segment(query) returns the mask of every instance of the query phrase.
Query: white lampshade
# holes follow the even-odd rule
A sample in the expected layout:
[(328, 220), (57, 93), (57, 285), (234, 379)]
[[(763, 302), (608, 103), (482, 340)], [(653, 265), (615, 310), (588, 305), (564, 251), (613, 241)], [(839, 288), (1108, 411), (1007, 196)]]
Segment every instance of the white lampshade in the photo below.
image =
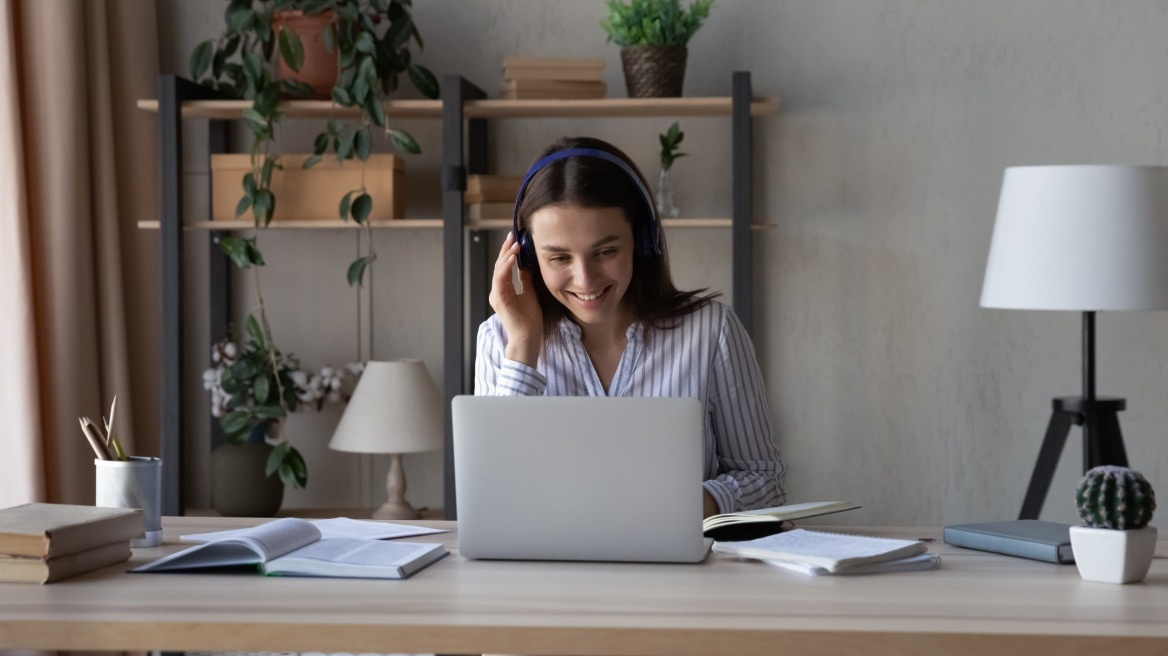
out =
[(441, 395), (422, 362), (418, 360), (371, 362), (367, 364), (328, 447), (334, 450), (361, 453), (406, 453), (430, 451), (444, 448), (444, 415)]
[(1168, 309), (1168, 167), (1099, 165), (1009, 167), (1005, 172), (980, 303), (985, 308), (1092, 311)]

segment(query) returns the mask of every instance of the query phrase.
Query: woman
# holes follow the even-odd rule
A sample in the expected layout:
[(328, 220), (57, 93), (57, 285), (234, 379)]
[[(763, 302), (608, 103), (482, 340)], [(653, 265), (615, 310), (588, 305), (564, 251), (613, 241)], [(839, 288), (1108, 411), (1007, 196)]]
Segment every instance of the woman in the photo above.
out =
[[(663, 235), (644, 178), (625, 154), (606, 142), (589, 138), (561, 139), (541, 153), (525, 177), (516, 201), (514, 224), (501, 249), (494, 270), (490, 303), (496, 313), (481, 325), (478, 336), (475, 393), (481, 395), (560, 395), (697, 397), (705, 403), (705, 450), (704, 516), (782, 504), (785, 496), (782, 479), (786, 469), (774, 445), (766, 393), (750, 339), (732, 311), (703, 290), (679, 291), (672, 282)], [(518, 265), (519, 290), (513, 284), (513, 268)]]

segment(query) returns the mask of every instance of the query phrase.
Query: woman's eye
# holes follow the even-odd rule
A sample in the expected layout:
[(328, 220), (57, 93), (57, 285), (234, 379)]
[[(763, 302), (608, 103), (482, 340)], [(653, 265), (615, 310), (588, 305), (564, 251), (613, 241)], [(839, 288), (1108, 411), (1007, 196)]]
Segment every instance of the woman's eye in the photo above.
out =
[(549, 262), (560, 263), (568, 261), (569, 258), (565, 256), (553, 256), (548, 259)]
[(616, 253), (616, 249), (605, 249), (598, 252), (598, 256), (603, 257), (608, 257)]

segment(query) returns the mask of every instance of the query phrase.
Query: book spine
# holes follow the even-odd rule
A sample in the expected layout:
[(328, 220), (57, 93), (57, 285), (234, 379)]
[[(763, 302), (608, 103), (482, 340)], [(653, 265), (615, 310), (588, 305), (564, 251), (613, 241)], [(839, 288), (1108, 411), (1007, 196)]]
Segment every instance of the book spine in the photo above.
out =
[(943, 535), (944, 542), (951, 545), (1054, 563), (1060, 563), (1057, 546), (1025, 540), (1014, 537), (972, 532), (945, 528)]

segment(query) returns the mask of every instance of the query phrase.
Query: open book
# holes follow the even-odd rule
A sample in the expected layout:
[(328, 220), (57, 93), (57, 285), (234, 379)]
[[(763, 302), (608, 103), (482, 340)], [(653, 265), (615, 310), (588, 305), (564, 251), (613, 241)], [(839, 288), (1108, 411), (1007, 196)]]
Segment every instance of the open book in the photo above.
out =
[(169, 572), (240, 567), (256, 567), (265, 575), (361, 578), (404, 579), (445, 556), (447, 552), (441, 543), (392, 542), (355, 538), (322, 538), (320, 530), (309, 521), (293, 518), (283, 518), (187, 548), (131, 570), (131, 572)]
[(891, 539), (795, 529), (791, 531), (743, 542), (717, 542), (712, 549), (718, 553), (766, 561), (772, 564), (813, 574), (841, 574), (932, 569), (939, 566), (939, 558), (926, 554), (927, 546), (918, 540)]
[(830, 502), (813, 502), (716, 515), (706, 518), (703, 522), (703, 536), (722, 541), (748, 540), (776, 533), (784, 529), (783, 523), (800, 519), (830, 514), (860, 508), (858, 504), (847, 501), (834, 501)]

